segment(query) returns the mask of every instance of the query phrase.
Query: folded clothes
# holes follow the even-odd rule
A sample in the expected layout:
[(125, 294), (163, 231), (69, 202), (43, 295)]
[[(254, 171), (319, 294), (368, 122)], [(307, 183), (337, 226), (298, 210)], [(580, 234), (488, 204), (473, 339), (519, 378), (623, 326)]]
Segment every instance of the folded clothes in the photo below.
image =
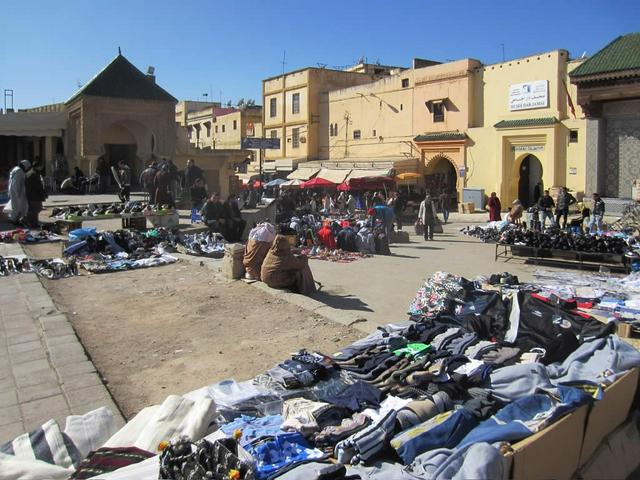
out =
[(80, 464), (76, 470), (69, 478), (75, 480), (87, 479), (117, 470), (124, 467), (138, 463), (148, 458), (154, 457), (156, 454), (134, 447), (120, 447), (118, 448), (101, 448), (90, 453)]

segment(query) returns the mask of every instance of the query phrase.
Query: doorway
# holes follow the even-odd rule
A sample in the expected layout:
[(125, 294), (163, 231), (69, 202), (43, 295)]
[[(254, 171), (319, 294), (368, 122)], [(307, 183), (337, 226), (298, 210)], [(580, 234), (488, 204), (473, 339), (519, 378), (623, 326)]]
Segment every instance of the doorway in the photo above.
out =
[(105, 158), (109, 167), (114, 167), (117, 169), (119, 161), (124, 160), (127, 165), (131, 168), (131, 181), (132, 185), (137, 184), (137, 180), (140, 172), (137, 171), (136, 158), (136, 152), (137, 148), (136, 144), (105, 144)]
[(436, 157), (430, 161), (427, 167), (425, 178), (425, 187), (430, 193), (432, 197), (436, 197), (442, 193), (450, 193), (453, 199), (454, 192), (457, 200), (457, 171), (453, 164), (449, 159), (442, 157)]
[(543, 169), (540, 161), (535, 155), (527, 155), (521, 162), (519, 171), (518, 192), (518, 198), (526, 209), (535, 204), (542, 193), (544, 189), (542, 181)]

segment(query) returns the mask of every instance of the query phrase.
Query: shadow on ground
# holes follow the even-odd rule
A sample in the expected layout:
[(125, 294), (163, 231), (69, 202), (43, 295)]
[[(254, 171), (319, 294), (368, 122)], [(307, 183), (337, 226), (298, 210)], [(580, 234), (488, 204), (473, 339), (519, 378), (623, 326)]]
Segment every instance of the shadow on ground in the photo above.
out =
[(348, 295), (344, 295), (336, 294), (321, 290), (321, 291), (315, 293), (310, 297), (330, 307), (337, 309), (373, 312), (373, 310), (365, 303), (358, 298)]

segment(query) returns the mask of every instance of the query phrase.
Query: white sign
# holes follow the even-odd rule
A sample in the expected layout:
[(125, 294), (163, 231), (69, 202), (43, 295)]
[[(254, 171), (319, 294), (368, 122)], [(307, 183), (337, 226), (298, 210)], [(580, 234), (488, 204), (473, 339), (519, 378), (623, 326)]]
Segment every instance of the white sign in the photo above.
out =
[(540, 80), (529, 82), (510, 85), (509, 90), (509, 110), (514, 111), (530, 109), (543, 108), (548, 107), (548, 80)]
[(569, 170), (569, 174), (572, 175), (576, 175), (577, 173), (577, 168), (575, 167), (570, 167)]
[(517, 145), (512, 147), (515, 152), (521, 152), (544, 151), (544, 146), (542, 145)]

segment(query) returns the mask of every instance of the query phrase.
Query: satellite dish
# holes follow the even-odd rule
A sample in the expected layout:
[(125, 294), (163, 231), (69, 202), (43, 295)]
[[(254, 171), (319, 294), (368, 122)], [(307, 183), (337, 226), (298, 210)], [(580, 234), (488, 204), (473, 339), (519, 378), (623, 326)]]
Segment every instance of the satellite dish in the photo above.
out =
[(149, 66), (147, 70), (147, 75), (154, 75), (155, 71), (155, 67), (151, 66)]

